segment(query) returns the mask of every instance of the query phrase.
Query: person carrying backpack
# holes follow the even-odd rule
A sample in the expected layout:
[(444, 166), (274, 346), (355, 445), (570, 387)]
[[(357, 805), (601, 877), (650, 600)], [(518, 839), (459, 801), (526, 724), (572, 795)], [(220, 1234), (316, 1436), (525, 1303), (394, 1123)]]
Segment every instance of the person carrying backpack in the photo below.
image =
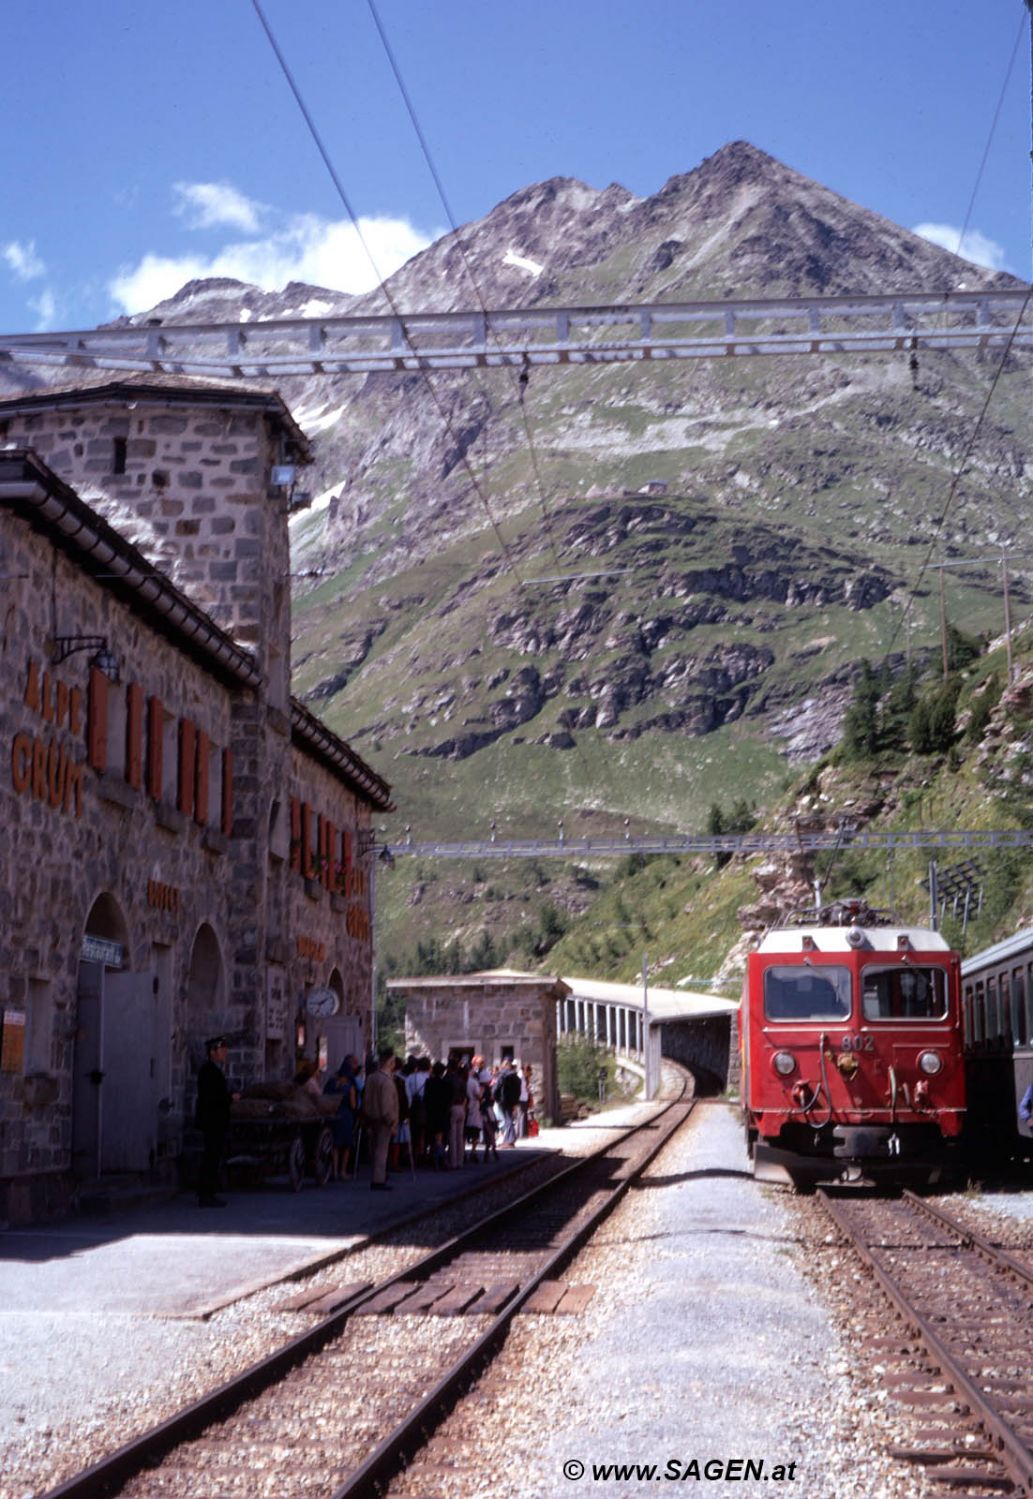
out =
[(495, 1099), (493, 1085), (493, 1077), (491, 1069), (483, 1065), (477, 1074), (480, 1087), (480, 1108), (482, 1124), (482, 1134), (484, 1145), (484, 1160), (486, 1164), (490, 1155), (494, 1160), (498, 1161), (497, 1138), (498, 1122), (495, 1109)]
[(500, 1098), (503, 1112), (503, 1148), (515, 1148), (518, 1137), (520, 1118), (521, 1079), (512, 1060), (508, 1058), (504, 1064), (498, 1086), (498, 1094)]

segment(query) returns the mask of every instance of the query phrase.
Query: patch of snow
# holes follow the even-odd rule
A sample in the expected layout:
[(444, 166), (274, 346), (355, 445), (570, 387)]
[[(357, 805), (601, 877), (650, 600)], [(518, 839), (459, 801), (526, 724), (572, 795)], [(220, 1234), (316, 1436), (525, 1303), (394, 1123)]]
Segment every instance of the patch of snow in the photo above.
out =
[(314, 318), (321, 317), (334, 311), (333, 304), (320, 299), (311, 299), (300, 308), (297, 316), (305, 318)]
[(541, 264), (527, 257), (522, 256), (510, 248), (503, 258), (503, 263), (528, 272), (535, 277), (543, 273), (544, 268)]
[(311, 407), (302, 407), (294, 409), (292, 414), (299, 427), (309, 436), (314, 436), (332, 427), (341, 419), (344, 409), (341, 405), (326, 407), (318, 404)]
[(242, 323), (248, 323), (253, 317), (253, 310), (245, 306), (242, 306), (239, 313), (239, 321)]

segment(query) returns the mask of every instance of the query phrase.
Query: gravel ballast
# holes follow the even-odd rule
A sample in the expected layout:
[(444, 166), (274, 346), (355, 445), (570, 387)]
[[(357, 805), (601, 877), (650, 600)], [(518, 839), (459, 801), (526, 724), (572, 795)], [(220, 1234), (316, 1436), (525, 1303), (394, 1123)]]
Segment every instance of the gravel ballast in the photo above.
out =
[[(867, 1393), (852, 1380), (850, 1363), (819, 1293), (803, 1274), (791, 1193), (756, 1186), (749, 1174), (737, 1118), (722, 1104), (703, 1104), (563, 1277), (598, 1289), (581, 1316), (519, 1317), (499, 1359), (444, 1426), (425, 1456), (391, 1490), (395, 1497), (431, 1494), (462, 1499), (495, 1491), (489, 1474), (516, 1473), (523, 1499), (554, 1499), (563, 1495), (618, 1499), (673, 1489), (743, 1499), (783, 1492), (807, 1499), (912, 1499), (914, 1477), (884, 1455), (881, 1431), (871, 1425)], [(716, 1466), (738, 1459), (763, 1460), (766, 1477), (752, 1482), (740, 1468), (718, 1477)], [(603, 1477), (597, 1464), (656, 1464), (657, 1473)], [(662, 1477), (676, 1462), (679, 1479)]]
[[(565, 1130), (543, 1131), (542, 1142), (526, 1142), (513, 1155), (531, 1157), (511, 1179), (482, 1177), (483, 1166), (466, 1166), (450, 1189), (470, 1196), (447, 1202), (418, 1221), (386, 1234), (384, 1242), (358, 1248), (285, 1288), (282, 1275), (292, 1273), (298, 1258), (298, 1244), (283, 1239), (283, 1218), (275, 1198), (257, 1199), (264, 1204), (249, 1253), (272, 1256), (263, 1276), (274, 1283), (219, 1310), (205, 1321), (114, 1311), (116, 1286), (98, 1284), (91, 1298), (89, 1275), (68, 1276), (68, 1255), (82, 1259), (95, 1235), (79, 1234), (73, 1220), (52, 1232), (59, 1249), (52, 1261), (59, 1289), (46, 1293), (46, 1263), (25, 1265), (26, 1298), (11, 1297), (0, 1311), (0, 1499), (30, 1499), (198, 1399), (305, 1330), (316, 1317), (276, 1311), (287, 1296), (304, 1286), (328, 1290), (343, 1281), (379, 1280), (397, 1272), (478, 1217), (512, 1199), (554, 1168), (552, 1156), (536, 1152), (539, 1145), (576, 1157), (598, 1147), (622, 1124), (655, 1113), (656, 1105), (634, 1105)], [(301, 1226), (310, 1203), (324, 1217), (336, 1197), (343, 1213), (356, 1222), (369, 1195), (362, 1181), (285, 1201)], [(125, 1234), (153, 1236), (146, 1262), (153, 1267), (165, 1241), (179, 1249), (182, 1231), (162, 1236), (167, 1211), (142, 1211), (125, 1217)], [(131, 1285), (126, 1305), (145, 1305)], [(15, 1256), (22, 1236), (11, 1235), (10, 1248)], [(204, 1280), (204, 1259), (199, 1255), (199, 1279)], [(206, 1236), (214, 1226), (203, 1219)], [(356, 1189), (358, 1209), (350, 1207)], [(273, 1270), (279, 1252), (281, 1271)]]

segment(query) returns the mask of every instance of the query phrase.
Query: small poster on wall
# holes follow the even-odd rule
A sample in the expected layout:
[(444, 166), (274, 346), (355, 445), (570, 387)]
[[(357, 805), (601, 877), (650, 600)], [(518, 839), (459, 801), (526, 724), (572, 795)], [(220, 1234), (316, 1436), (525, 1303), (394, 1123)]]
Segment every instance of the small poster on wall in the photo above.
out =
[(282, 1040), (287, 1036), (288, 1016), (287, 998), (283, 987), (282, 974), (270, 968), (267, 978), (266, 1035), (269, 1040)]

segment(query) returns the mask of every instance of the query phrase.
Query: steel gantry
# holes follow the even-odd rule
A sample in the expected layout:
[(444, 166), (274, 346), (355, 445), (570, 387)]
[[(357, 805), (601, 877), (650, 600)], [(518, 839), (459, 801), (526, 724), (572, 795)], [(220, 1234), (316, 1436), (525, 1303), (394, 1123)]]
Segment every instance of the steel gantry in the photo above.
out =
[(1033, 312), (1028, 288), (957, 292), (759, 299), (467, 311), (350, 317), (306, 318), (186, 324), (154, 321), (85, 331), (0, 335), (0, 363), (231, 378), (254, 378), (509, 367), (520, 368), (727, 357), (867, 353), (945, 349), (998, 350), (1033, 347)]
[(974, 849), (1004, 850), (1033, 847), (1033, 829), (865, 831), (844, 825), (837, 830), (705, 835), (685, 834), (662, 836), (618, 836), (606, 838), (568, 838), (561, 830), (554, 838), (508, 839), (414, 841), (408, 828), (402, 841), (378, 839), (377, 850), (385, 863), (403, 855), (459, 859), (551, 857), (570, 858), (602, 858), (635, 854), (756, 854), (855, 850)]

